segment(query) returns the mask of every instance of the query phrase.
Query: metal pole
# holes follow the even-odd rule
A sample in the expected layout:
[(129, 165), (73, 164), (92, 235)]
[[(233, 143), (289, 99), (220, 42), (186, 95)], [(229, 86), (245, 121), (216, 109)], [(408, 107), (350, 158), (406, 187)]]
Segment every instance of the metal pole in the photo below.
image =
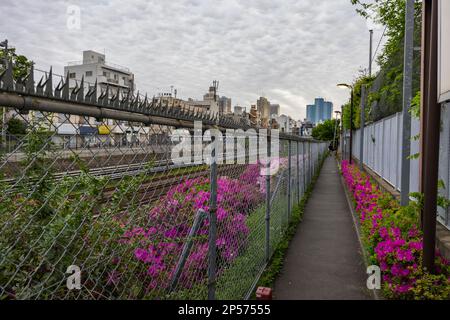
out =
[(300, 203), (301, 199), (301, 195), (300, 176), (299, 159), (300, 148), (300, 144), (297, 140), (297, 151), (296, 155), (297, 177), (297, 183), (298, 199), (298, 203)]
[(354, 96), (354, 92), (352, 87), (351, 92), (351, 96), (350, 115), (350, 129), (349, 154), (349, 162), (351, 165), (352, 161), (352, 150), (353, 132), (353, 114)]
[(404, 206), (408, 205), (409, 201), (410, 177), (410, 163), (411, 133), (411, 117), (409, 112), (412, 96), (412, 80), (414, 47), (414, 15), (415, 11), (414, 8), (415, 0), (406, 0), (405, 27), (404, 56), (403, 90), (403, 108), (402, 112), (403, 118), (402, 146), (401, 173), (401, 205)]
[(361, 89), (361, 101), (360, 128), (360, 154), (359, 158), (360, 170), (363, 170), (364, 152), (364, 136), (365, 120), (365, 116), (366, 96), (366, 86), (362, 84)]
[(338, 123), (337, 119), (337, 115), (336, 114), (335, 123), (334, 133), (333, 142), (333, 146), (334, 150), (337, 150), (337, 140), (336, 142), (337, 128)]
[(313, 170), (312, 157), (312, 153), (311, 142), (308, 142), (308, 154), (309, 172), (309, 184), (311, 184), (313, 175), (312, 168)]
[(306, 178), (306, 165), (305, 146), (305, 142), (302, 142), (302, 164), (303, 170), (302, 168), (303, 176), (303, 192), (306, 192), (307, 187)]
[(422, 115), (421, 120), (421, 134), (420, 132), (422, 150), (420, 162), (422, 167), (421, 186), (424, 197), (424, 203), (422, 215), (423, 233), (423, 267), (430, 272), (434, 272), (435, 261), (436, 231), (436, 217), (437, 207), (438, 185), (439, 147), (440, 121), (440, 108), (438, 102), (437, 78), (438, 66), (437, 61), (438, 53), (438, 1), (423, 0), (423, 24), (424, 32), (422, 52), (424, 59), (422, 60), (423, 76), (422, 80), (423, 88), (423, 98), (421, 108)]
[(179, 260), (176, 266), (174, 275), (171, 282), (170, 289), (171, 293), (176, 287), (178, 283), (179, 278), (182, 272), (192, 247), (194, 238), (198, 231), (203, 221), (206, 216), (206, 212), (201, 209), (199, 209), (196, 213), (193, 224), (186, 241), (183, 246), (181, 255)]
[(369, 30), (370, 34), (370, 38), (369, 53), (369, 77), (371, 77), (372, 73), (372, 63), (373, 59), (372, 55), (373, 45), (373, 30)]
[(340, 126), (341, 128), (340, 137), (340, 146), (339, 146), (341, 153), (341, 161), (346, 158), (344, 157), (345, 139), (345, 132), (343, 124), (343, 107), (341, 104)]
[(292, 170), (291, 169), (291, 140), (288, 140), (288, 182), (288, 212), (287, 217), (288, 215), (288, 222), (291, 212), (291, 190), (292, 192), (291, 184), (292, 180), (291, 179)]
[(213, 148), (211, 156), (210, 187), (210, 208), (209, 212), (210, 214), (209, 239), (208, 250), (209, 248), (208, 263), (208, 300), (215, 300), (215, 293), (217, 262), (217, 250), (216, 246), (217, 230), (217, 218), (216, 214), (217, 210), (217, 154), (216, 150), (217, 144), (217, 140), (215, 136), (212, 136), (213, 144)]
[(266, 166), (267, 164), (266, 179), (266, 210), (265, 223), (266, 231), (265, 229), (266, 239), (266, 250), (265, 254), (266, 262), (268, 263), (270, 259), (270, 209), (271, 204), (270, 183), (270, 169), (271, 147), (271, 139), (269, 134), (267, 137), (267, 158), (268, 160)]
[[(6, 149), (7, 144), (6, 143), (6, 125), (7, 127), (6, 118), (6, 114), (7, 110), (6, 107), (3, 107), (2, 110), (2, 146)], [(9, 61), (8, 56), (8, 41), (7, 38), (4, 42), (4, 48), (5, 54), (4, 58), (5, 62), (5, 69), (8, 69), (9, 66), (8, 65)]]

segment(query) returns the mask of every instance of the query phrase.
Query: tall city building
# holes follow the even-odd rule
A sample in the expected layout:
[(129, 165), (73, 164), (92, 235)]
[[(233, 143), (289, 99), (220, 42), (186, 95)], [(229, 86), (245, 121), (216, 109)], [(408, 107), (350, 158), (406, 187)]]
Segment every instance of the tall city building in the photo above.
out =
[(278, 104), (271, 104), (270, 107), (270, 113), (271, 117), (273, 115), (279, 116), (280, 114), (280, 105)]
[(316, 106), (314, 105), (307, 105), (307, 118), (306, 116), (307, 121), (311, 122), (315, 122), (316, 116)]
[(271, 110), (271, 105), (267, 98), (263, 97), (261, 97), (257, 100), (256, 109), (258, 113), (261, 124), (259, 124), (263, 127), (267, 127), (269, 123)]
[(242, 115), (244, 113), (245, 109), (246, 108), (236, 105), (234, 108), (234, 114), (238, 115)]
[(314, 104), (312, 105), (307, 105), (307, 121), (316, 124), (323, 122), (323, 121), (331, 119), (332, 115), (333, 106), (332, 102), (326, 101), (322, 98), (316, 98)]
[(232, 102), (231, 98), (228, 98), (224, 96), (223, 96), (218, 99), (219, 106), (219, 113), (222, 114), (228, 114), (232, 113), (231, 107), (232, 103)]

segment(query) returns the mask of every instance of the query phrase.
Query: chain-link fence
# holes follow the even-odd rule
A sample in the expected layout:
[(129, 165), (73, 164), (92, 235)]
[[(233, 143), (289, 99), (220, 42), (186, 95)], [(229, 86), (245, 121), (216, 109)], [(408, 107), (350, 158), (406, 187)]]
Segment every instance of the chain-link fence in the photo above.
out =
[[(208, 299), (238, 299), (249, 298), (258, 279), (287, 228), (294, 205), (300, 201), (326, 150), (327, 144), (286, 135), (280, 135), (279, 154), (272, 154), (269, 163), (259, 160), (248, 135), (240, 146), (232, 137), (233, 158), (231, 162), (224, 148), (225, 160), (206, 165), (204, 160), (182, 163), (173, 160), (174, 150), (180, 145), (179, 128), (192, 133), (194, 121), (201, 120), (205, 126), (200, 135), (200, 153), (208, 153), (208, 140), (204, 140), (206, 128), (233, 129), (250, 129), (242, 124), (179, 107), (141, 101), (136, 97), (127, 97), (120, 100), (103, 92), (99, 94), (99, 100), (79, 92), (80, 87), (65, 92), (64, 83), (57, 86), (41, 81), (36, 88), (28, 82), (5, 78), (5, 72), (0, 78), (0, 103), (5, 106), (5, 117), (17, 130), (13, 133), (3, 130), (0, 152), (0, 299)], [(197, 147), (194, 128), (194, 138), (184, 145), (183, 156), (194, 155)], [(271, 136), (254, 129), (259, 144), (266, 138), (269, 151)], [(265, 174), (268, 165), (277, 169), (270, 175)]]

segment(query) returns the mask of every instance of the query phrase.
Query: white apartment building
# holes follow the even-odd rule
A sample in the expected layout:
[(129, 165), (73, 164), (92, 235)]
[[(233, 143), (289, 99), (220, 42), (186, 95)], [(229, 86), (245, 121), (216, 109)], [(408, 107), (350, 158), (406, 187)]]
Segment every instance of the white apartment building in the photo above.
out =
[(80, 82), (83, 75), (86, 87), (95, 85), (94, 84), (97, 80), (97, 90), (99, 96), (102, 89), (105, 90), (107, 85), (109, 85), (111, 95), (118, 92), (116, 91), (127, 92), (130, 88), (133, 93), (135, 88), (134, 79), (134, 75), (128, 68), (112, 63), (106, 62), (105, 55), (91, 50), (83, 51), (83, 60), (70, 62), (64, 68), (65, 74), (69, 73), (69, 87), (71, 88), (75, 87), (76, 82)]
[[(127, 93), (130, 89), (133, 93), (135, 89), (134, 75), (128, 68), (115, 64), (106, 61), (105, 55), (91, 50), (83, 51), (83, 60), (70, 62), (64, 67), (64, 74), (69, 76), (69, 88), (72, 89), (81, 84), (82, 77), (84, 80), (84, 90), (85, 94), (97, 83), (97, 99), (101, 94), (109, 86), (109, 98), (118, 93)], [(96, 145), (100, 143), (104, 143), (114, 145), (119, 143), (125, 144), (141, 140), (138, 136), (141, 134), (129, 124), (125, 122), (119, 122), (108, 119), (101, 123), (98, 122), (93, 118), (86, 119), (78, 116), (71, 116), (69, 120), (63, 115), (58, 115), (58, 135), (61, 141), (55, 141), (58, 143), (66, 144), (71, 147), (81, 145)]]
[(279, 116), (272, 114), (271, 119), (275, 119), (279, 126), (280, 133), (281, 132), (288, 133), (292, 133), (292, 128), (294, 127), (294, 123), (291, 117), (288, 116), (283, 114)]

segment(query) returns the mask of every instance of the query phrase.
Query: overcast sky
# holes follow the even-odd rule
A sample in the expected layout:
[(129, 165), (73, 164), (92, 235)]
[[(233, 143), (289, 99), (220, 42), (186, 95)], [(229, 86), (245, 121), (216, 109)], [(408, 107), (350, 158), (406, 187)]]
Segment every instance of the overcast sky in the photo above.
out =
[[(333, 102), (336, 111), (348, 99), (348, 92), (335, 87), (337, 83), (352, 81), (359, 69), (368, 67), (369, 35), (365, 20), (358, 16), (349, 0), (206, 0), (67, 1), (2, 0), (0, 26), (0, 39), (7, 38), (17, 51), (35, 62), (37, 68), (46, 68), (52, 64), (56, 73), (63, 73), (63, 67), (68, 61), (82, 60), (82, 50), (93, 50), (106, 53), (106, 60), (128, 67), (134, 72), (138, 89), (152, 96), (161, 91), (170, 91), (171, 84), (178, 89), (178, 96), (182, 98), (201, 98), (213, 80), (220, 80), (219, 94), (232, 98), (233, 105), (251, 106), (263, 94), (273, 103), (280, 103), (282, 112), (296, 119), (304, 119), (307, 105), (319, 96)], [(75, 13), (67, 14), (71, 5), (80, 8), (80, 29), (74, 22)], [(374, 37), (375, 48), (382, 31), (376, 29)]]

